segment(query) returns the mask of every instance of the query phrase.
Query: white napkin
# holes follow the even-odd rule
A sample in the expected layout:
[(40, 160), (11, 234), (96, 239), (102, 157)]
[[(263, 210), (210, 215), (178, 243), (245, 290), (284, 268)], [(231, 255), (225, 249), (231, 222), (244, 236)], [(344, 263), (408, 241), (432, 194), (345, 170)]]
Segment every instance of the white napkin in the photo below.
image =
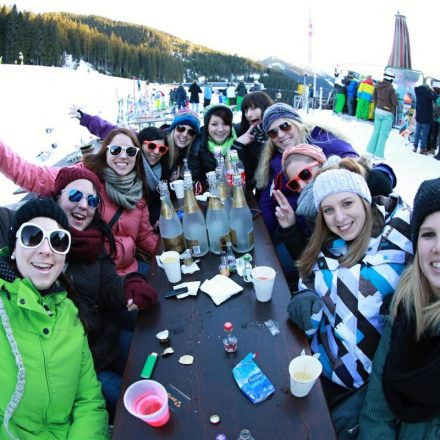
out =
[(223, 275), (218, 274), (210, 280), (205, 280), (200, 287), (202, 291), (209, 295), (216, 305), (220, 305), (221, 303), (225, 301), (232, 296), (243, 290), (243, 287), (238, 284), (229, 278)]
[(181, 270), (183, 274), (191, 274), (195, 272), (200, 269), (197, 263), (193, 262), (190, 266), (188, 266), (184, 264), (181, 265)]
[(200, 281), (194, 281), (192, 282), (188, 282), (182, 283), (173, 287), (174, 290), (185, 287), (187, 287), (188, 291), (188, 292), (177, 295), (176, 298), (180, 299), (184, 298), (188, 296), (196, 296), (198, 292), (199, 287), (201, 283)]

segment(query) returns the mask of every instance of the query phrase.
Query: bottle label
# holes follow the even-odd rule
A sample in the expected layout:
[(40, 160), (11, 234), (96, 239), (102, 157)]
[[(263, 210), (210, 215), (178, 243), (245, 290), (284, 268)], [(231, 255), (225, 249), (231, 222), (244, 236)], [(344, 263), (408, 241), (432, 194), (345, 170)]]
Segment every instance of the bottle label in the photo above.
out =
[[(238, 246), (237, 237), (237, 231), (231, 228), (230, 232), (231, 236), (231, 242), (235, 248), (236, 247)], [(254, 243), (254, 232), (255, 231), (251, 230), (248, 235), (248, 241), (249, 245), (253, 245)]]
[(163, 246), (165, 251), (176, 251), (180, 253), (184, 251), (185, 249), (185, 242), (183, 234), (180, 235), (174, 238), (166, 238), (162, 237)]
[(201, 252), (198, 240), (191, 240), (185, 239), (186, 245), (187, 248), (192, 250), (194, 256), (196, 256), (200, 254)]

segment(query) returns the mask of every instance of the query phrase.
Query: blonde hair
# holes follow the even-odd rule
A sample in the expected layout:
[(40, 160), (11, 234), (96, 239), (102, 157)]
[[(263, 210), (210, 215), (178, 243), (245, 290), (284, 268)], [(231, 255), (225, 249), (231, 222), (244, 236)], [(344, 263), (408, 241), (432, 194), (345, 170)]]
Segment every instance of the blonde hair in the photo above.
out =
[(178, 157), (177, 150), (178, 147), (175, 145), (174, 138), (174, 128), (169, 134), (167, 137), (167, 144), (169, 149), (168, 156), (169, 170), (173, 169), (177, 162)]
[(414, 317), (416, 329), (416, 340), (419, 340), (423, 334), (429, 330), (433, 334), (438, 334), (440, 331), (440, 300), (436, 297), (430, 284), (420, 267), (419, 257), (417, 251), (416, 252), (413, 263), (407, 267), (401, 277), (393, 297), (390, 314), (393, 321), (396, 318), (401, 307), (408, 317)]
[[(269, 138), (264, 148), (261, 156), (259, 162), (256, 172), (255, 171), (256, 188), (261, 189), (265, 188), (269, 184), (270, 165), (270, 161), (273, 157), (276, 151), (276, 147), (272, 140)], [(307, 135), (305, 125), (291, 119), (285, 119), (299, 130), (299, 138), (296, 144), (305, 143)], [(273, 178), (276, 176), (272, 176)]]
[[(312, 131), (317, 127), (319, 127), (330, 134), (346, 142), (350, 142), (342, 133), (342, 132), (329, 125), (317, 120), (315, 121), (303, 121), (303, 123), (290, 119), (286, 119), (299, 130), (299, 138), (297, 144), (304, 143), (309, 143), (311, 142), (307, 139)], [(276, 150), (276, 147), (272, 140), (269, 138), (264, 148), (255, 174), (256, 188), (261, 189), (265, 188), (269, 184), (270, 166), (270, 161), (273, 157)], [(325, 140), (325, 139), (319, 142), (313, 141), (312, 144), (323, 149), (327, 143), (332, 142), (332, 140)]]
[[(372, 207), (366, 200), (358, 196), (362, 202), (366, 215), (365, 223), (359, 235), (352, 241), (348, 245), (348, 252), (339, 259), (340, 264), (345, 267), (351, 267), (362, 259), (368, 246), (372, 234), (382, 230), (384, 225), (384, 219), (380, 212), (376, 207)], [(317, 214), (316, 225), (309, 242), (298, 262), (298, 267), (301, 278), (305, 278), (310, 275), (320, 252), (324, 249), (327, 244), (334, 240), (337, 236), (331, 232), (326, 223), (321, 209), (319, 209)], [(350, 158), (344, 158), (339, 163), (334, 166), (320, 170), (318, 175), (332, 169), (346, 169), (350, 171), (364, 176), (364, 168), (354, 160)]]

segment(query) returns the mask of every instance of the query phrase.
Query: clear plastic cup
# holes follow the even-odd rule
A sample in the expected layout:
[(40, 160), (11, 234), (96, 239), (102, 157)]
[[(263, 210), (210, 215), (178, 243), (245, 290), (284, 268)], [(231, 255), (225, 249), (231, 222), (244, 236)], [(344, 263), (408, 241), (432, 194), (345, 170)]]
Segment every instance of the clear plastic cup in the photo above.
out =
[(140, 380), (129, 386), (125, 392), (123, 401), (128, 412), (154, 427), (160, 427), (164, 425), (168, 422), (170, 416), (168, 404), (168, 394), (164, 387), (158, 382), (151, 380)]

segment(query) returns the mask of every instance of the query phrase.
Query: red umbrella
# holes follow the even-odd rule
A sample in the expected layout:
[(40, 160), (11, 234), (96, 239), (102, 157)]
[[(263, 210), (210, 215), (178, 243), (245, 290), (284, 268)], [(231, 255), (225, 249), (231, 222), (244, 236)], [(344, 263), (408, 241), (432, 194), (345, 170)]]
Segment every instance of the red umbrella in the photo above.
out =
[(406, 22), (406, 16), (400, 15), (397, 11), (395, 22), (395, 26), (394, 39), (391, 54), (388, 62), (388, 66), (403, 68), (408, 69), (412, 69), (411, 62), (410, 44), (409, 39), (409, 34)]

